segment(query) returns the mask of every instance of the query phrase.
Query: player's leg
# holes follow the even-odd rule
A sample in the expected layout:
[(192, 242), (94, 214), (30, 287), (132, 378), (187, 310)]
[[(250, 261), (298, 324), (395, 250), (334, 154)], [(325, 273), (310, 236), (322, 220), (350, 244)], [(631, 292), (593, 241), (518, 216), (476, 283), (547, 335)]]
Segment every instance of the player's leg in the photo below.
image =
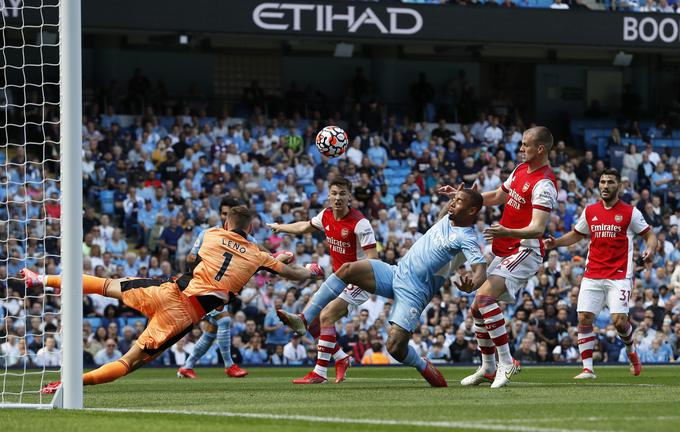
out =
[[(97, 294), (120, 299), (119, 295), (120, 291), (119, 286), (117, 291), (113, 287), (119, 279), (111, 279), (103, 278), (87, 275), (82, 275), (83, 292), (86, 294)], [(20, 271), (28, 287), (37, 286), (43, 286), (52, 288), (58, 292), (61, 288), (61, 276), (57, 275), (40, 275), (27, 268), (25, 268)], [(119, 294), (116, 297), (116, 291)]]
[[(498, 388), (507, 385), (511, 376), (519, 371), (519, 363), (513, 359), (510, 352), (509, 341), (506, 329), (506, 322), (497, 300), (508, 292), (507, 284), (514, 282), (497, 275), (489, 275), (487, 279), (477, 292), (475, 299), (473, 303), (473, 308), (477, 309), (483, 320), (484, 326), (489, 337), (495, 346), (499, 362), (494, 380), (491, 386), (493, 388)], [(491, 369), (490, 364), (482, 369)], [(490, 362), (490, 358), (486, 359)]]
[(336, 298), (327, 305), (320, 313), (320, 333), (317, 346), (317, 361), (313, 373), (315, 378), (321, 378), (327, 381), (327, 370), (331, 359), (338, 350), (336, 330), (335, 329), (335, 322), (347, 314), (348, 310), (348, 304), (343, 298)]
[[(331, 275), (326, 280), (312, 297), (306, 306), (301, 316), (293, 315), (282, 310), (276, 311), (279, 318), (301, 336), (306, 333), (307, 325), (315, 320), (327, 305), (341, 294), (348, 284), (356, 285), (368, 292), (381, 294), (375, 290), (380, 283), (376, 281), (381, 277), (374, 270), (389, 273), (390, 286), (393, 271), (389, 265), (377, 260), (362, 260), (343, 264), (337, 272)], [(384, 271), (385, 266), (390, 269)]]
[(619, 336), (626, 346), (627, 355), (631, 364), (631, 373), (635, 376), (640, 375), (642, 367), (638, 354), (635, 351), (633, 343), (633, 328), (629, 321), (629, 304), (632, 288), (632, 281), (627, 278), (622, 280), (606, 280), (607, 288), (607, 300), (611, 314), (612, 321), (617, 330)]
[(186, 361), (184, 366), (178, 369), (177, 374), (178, 378), (188, 378), (193, 379), (197, 377), (193, 370), (196, 364), (205, 353), (209, 350), (216, 338), (218, 329), (217, 324), (214, 319), (209, 316), (202, 326), (203, 332), (195, 345), (192, 353)]
[(135, 344), (129, 350), (123, 357), (115, 361), (107, 363), (95, 370), (88, 372), (83, 375), (83, 385), (97, 385), (111, 382), (137, 369), (145, 364), (144, 360), (145, 355), (142, 349)]
[(335, 328), (335, 322), (347, 314), (348, 308), (348, 303), (341, 298), (336, 298), (327, 305), (321, 312), (319, 316), (320, 333), (318, 338), (317, 349), (317, 361), (314, 369), (302, 378), (293, 380), (293, 384), (323, 384), (328, 382), (327, 370), (337, 346), (336, 342), (337, 338)]
[(414, 347), (408, 344), (412, 334), (420, 325), (420, 316), (431, 299), (428, 292), (421, 288), (412, 280), (405, 280), (394, 276), (392, 292), (394, 301), (388, 320), (391, 325), (388, 334), (386, 347), (391, 356), (403, 364), (415, 367), (428, 382), (434, 387), (447, 387), (446, 381), (438, 370), (426, 359), (419, 356)]
[(472, 385), (478, 385), (484, 382), (493, 382), (496, 374), (496, 347), (487, 330), (484, 322), (484, 318), (478, 307), (477, 303), (473, 301), (471, 308), (471, 313), (474, 320), (474, 329), (476, 338), (481, 352), (482, 360), (482, 364), (475, 373), (466, 377), (461, 380), (461, 385), (467, 386)]
[(594, 313), (579, 310), (578, 315), (578, 324), (577, 328), (578, 336), (578, 346), (583, 366), (583, 371), (574, 377), (576, 379), (592, 379), (596, 378), (594, 371), (593, 360), (592, 356), (596, 338), (593, 327)]
[(245, 377), (249, 373), (245, 370), (236, 365), (233, 361), (231, 353), (231, 318), (228, 312), (222, 312), (216, 316), (217, 328), (217, 340), (219, 348), (225, 367), (225, 373), (229, 376), (235, 378)]
[(578, 316), (578, 346), (583, 365), (583, 371), (574, 377), (576, 379), (591, 379), (595, 378), (592, 356), (596, 338), (593, 327), (593, 322), (595, 315), (599, 313), (605, 305), (605, 292), (602, 280), (598, 279), (583, 278), (579, 292), (577, 308)]
[(409, 343), (412, 332), (405, 329), (395, 323), (389, 329), (386, 347), (391, 356), (398, 361), (403, 364), (415, 367), (428, 382), (434, 387), (447, 387), (447, 382), (438, 370), (428, 361), (424, 358), (419, 356), (415, 349)]
[(321, 311), (333, 300), (339, 296), (349, 284), (354, 284), (371, 293), (374, 293), (376, 288), (375, 279), (371, 260), (363, 260), (343, 264), (340, 268), (325, 281), (320, 288), (314, 295), (303, 312), (305, 319), (310, 322), (319, 315)]

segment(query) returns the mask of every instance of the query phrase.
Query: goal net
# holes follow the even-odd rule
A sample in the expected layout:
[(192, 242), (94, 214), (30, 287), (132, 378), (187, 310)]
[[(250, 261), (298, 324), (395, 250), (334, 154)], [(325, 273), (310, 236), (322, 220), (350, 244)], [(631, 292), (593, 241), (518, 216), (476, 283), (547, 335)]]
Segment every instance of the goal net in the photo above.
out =
[[(41, 393), (41, 388), (50, 382), (66, 380), (69, 374), (81, 374), (73, 368), (82, 368), (82, 361), (69, 365), (74, 355), (65, 350), (66, 345), (82, 338), (82, 331), (74, 323), (83, 315), (76, 312), (66, 326), (65, 314), (74, 310), (72, 291), (57, 292), (38, 287), (27, 288), (19, 273), (24, 266), (43, 274), (70, 273), (69, 279), (79, 278), (80, 269), (74, 271), (74, 263), (82, 262), (79, 255), (66, 260), (62, 259), (69, 251), (63, 247), (82, 244), (73, 227), (81, 223), (81, 214), (72, 210), (74, 196), (79, 198), (81, 187), (73, 188), (73, 174), (68, 179), (65, 175), (80, 155), (80, 133), (74, 137), (73, 126), (80, 127), (80, 89), (69, 91), (68, 86), (80, 79), (80, 40), (78, 35), (77, 61), (73, 62), (64, 55), (74, 55), (64, 47), (69, 42), (60, 26), (69, 23), (73, 14), (64, 18), (64, 9), (59, 0), (0, 0), (0, 47), (1, 51), (0, 96), (0, 407), (46, 407), (61, 406), (64, 399), (61, 389), (56, 395)], [(69, 67), (63, 68), (65, 62), (77, 65), (77, 73), (69, 79)], [(71, 111), (74, 92), (78, 98), (76, 111)], [(79, 381), (76, 391), (76, 398), (83, 393)], [(76, 33), (80, 34), (79, 16)], [(75, 310), (83, 308), (81, 300)], [(74, 240), (65, 244), (66, 237)]]

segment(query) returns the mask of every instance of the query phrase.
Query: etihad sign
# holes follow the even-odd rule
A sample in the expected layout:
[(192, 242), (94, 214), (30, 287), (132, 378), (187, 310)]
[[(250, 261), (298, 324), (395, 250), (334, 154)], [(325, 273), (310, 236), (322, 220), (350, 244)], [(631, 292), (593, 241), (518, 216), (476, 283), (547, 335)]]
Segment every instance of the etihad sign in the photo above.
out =
[(410, 35), (418, 33), (423, 28), (423, 18), (417, 10), (401, 7), (387, 7), (380, 10), (383, 19), (370, 7), (359, 5), (332, 5), (269, 2), (259, 4), (252, 12), (253, 23), (263, 30), (287, 31), (345, 32), (351, 33), (372, 28), (385, 35)]

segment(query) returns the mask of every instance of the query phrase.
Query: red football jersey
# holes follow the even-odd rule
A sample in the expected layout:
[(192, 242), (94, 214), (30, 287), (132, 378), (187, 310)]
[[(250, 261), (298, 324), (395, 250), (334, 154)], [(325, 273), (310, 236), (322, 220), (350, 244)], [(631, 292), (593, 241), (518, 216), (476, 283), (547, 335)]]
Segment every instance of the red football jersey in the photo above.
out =
[(372, 227), (369, 221), (358, 211), (354, 209), (350, 209), (349, 213), (342, 219), (336, 220), (330, 207), (326, 208), (316, 216), (310, 220), (311, 225), (320, 230), (324, 231), (329, 248), (333, 266), (333, 271), (337, 271), (341, 265), (347, 262), (354, 262), (366, 257), (364, 251), (376, 247), (375, 235)]
[[(533, 209), (539, 209), (550, 213), (556, 206), (557, 194), (555, 177), (551, 167), (547, 165), (532, 172), (528, 172), (529, 166), (526, 162), (518, 165), (501, 187), (508, 194), (501, 219), (500, 224), (507, 228), (517, 229), (526, 227), (531, 223)], [(495, 255), (503, 257), (512, 255), (518, 252), (520, 247), (533, 249), (543, 257), (544, 252), (543, 241), (539, 239), (521, 239), (505, 237), (493, 239), (492, 250)]]
[(612, 208), (606, 209), (603, 200), (589, 206), (583, 211), (573, 230), (584, 236), (589, 236), (591, 240), (584, 277), (595, 279), (621, 279), (632, 278), (634, 269), (633, 262), (633, 238), (635, 234), (645, 234), (650, 228), (642, 214), (638, 209), (619, 200)]

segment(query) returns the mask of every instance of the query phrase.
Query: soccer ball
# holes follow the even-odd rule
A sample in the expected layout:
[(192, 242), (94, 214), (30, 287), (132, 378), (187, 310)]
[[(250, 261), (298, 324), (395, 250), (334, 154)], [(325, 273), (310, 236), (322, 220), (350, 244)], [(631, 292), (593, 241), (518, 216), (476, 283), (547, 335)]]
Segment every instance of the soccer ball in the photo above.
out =
[(316, 145), (321, 154), (330, 158), (337, 157), (345, 153), (347, 149), (349, 141), (347, 133), (339, 127), (335, 126), (325, 126), (316, 136)]

